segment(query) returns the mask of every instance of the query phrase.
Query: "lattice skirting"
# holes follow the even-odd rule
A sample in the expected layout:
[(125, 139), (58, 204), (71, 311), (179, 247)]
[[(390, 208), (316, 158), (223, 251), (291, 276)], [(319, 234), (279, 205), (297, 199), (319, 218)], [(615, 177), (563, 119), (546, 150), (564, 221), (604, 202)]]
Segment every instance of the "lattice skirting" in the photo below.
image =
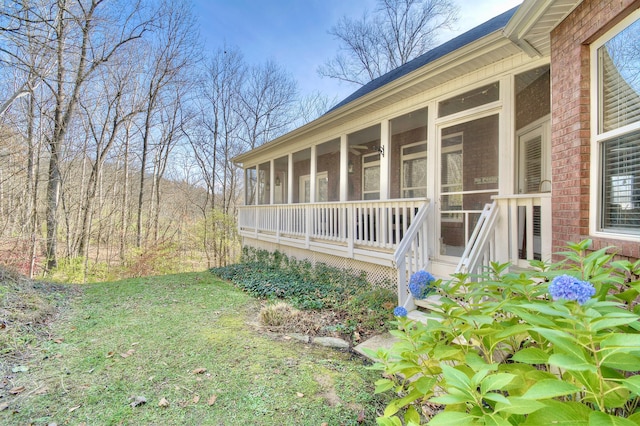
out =
[(358, 260), (326, 254), (304, 249), (257, 240), (244, 237), (243, 245), (272, 252), (277, 250), (290, 258), (294, 258), (298, 260), (307, 260), (313, 264), (322, 263), (340, 269), (347, 269), (364, 272), (369, 282), (375, 285), (393, 290), (397, 290), (397, 270), (391, 267), (364, 262)]

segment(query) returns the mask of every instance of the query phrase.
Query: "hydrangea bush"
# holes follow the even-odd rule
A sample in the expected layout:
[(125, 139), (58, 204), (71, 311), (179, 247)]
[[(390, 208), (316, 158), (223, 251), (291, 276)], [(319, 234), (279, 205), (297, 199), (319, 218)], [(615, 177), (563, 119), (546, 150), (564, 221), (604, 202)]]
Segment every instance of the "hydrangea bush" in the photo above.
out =
[(376, 392), (393, 392), (396, 397), (386, 408), (377, 424), (394, 426), (428, 424), (433, 426), (452, 425), (640, 425), (640, 306), (637, 302), (640, 291), (640, 262), (614, 261), (609, 249), (590, 251), (591, 241), (570, 244), (561, 263), (550, 265), (533, 261), (534, 272), (514, 274), (506, 272), (508, 265), (493, 264), (482, 280), (475, 282), (460, 274), (441, 284), (442, 306), (426, 324), (398, 316), (398, 329), (392, 332), (399, 340), (392, 349), (370, 353), (381, 361), (372, 366), (386, 373), (376, 384)]

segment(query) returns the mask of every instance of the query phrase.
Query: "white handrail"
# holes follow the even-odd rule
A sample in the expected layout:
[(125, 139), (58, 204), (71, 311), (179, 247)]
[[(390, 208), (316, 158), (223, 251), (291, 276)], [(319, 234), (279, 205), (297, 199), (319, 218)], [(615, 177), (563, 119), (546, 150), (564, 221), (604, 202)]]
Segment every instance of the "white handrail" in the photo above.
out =
[[(466, 245), (465, 249), (456, 269), (456, 273), (478, 274), (482, 272), (482, 267), (489, 266), (489, 262), (495, 258), (495, 226), (498, 215), (497, 201), (490, 204), (486, 204), (480, 215), (473, 232)], [(475, 280), (476, 277), (471, 276), (470, 279)]]
[(414, 272), (428, 267), (429, 260), (428, 247), (428, 224), (427, 219), (431, 209), (431, 204), (427, 202), (420, 207), (411, 224), (401, 241), (394, 254), (394, 262), (398, 271), (398, 283), (397, 287), (398, 297), (398, 305), (404, 307), (408, 310), (415, 310), (415, 304), (408, 290), (408, 280)]

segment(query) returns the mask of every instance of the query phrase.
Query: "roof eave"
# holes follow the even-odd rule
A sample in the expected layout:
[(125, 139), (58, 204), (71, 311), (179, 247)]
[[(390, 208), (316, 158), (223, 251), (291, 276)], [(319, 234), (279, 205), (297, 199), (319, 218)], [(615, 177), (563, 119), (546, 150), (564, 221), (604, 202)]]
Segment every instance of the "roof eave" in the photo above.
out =
[(503, 36), (503, 30), (497, 30), (477, 40), (399, 78), (338, 108), (327, 113), (313, 121), (248, 152), (236, 156), (231, 160), (236, 164), (242, 164), (254, 157), (259, 157), (262, 152), (273, 149), (282, 144), (301, 137), (305, 134), (327, 125), (347, 112), (363, 108), (383, 98), (392, 94), (396, 91), (415, 83), (429, 78), (434, 73), (439, 73), (473, 59), (489, 50), (500, 48), (506, 42), (511, 42)]
[[(581, 0), (524, 0), (503, 30), (504, 35), (520, 48), (525, 53), (531, 57), (542, 57), (549, 53), (542, 50), (544, 49), (527, 38), (534, 32), (545, 32), (549, 33), (556, 26), (574, 9), (583, 1)], [(544, 23), (544, 19), (547, 14), (552, 14), (552, 8), (559, 5), (563, 10), (563, 14), (556, 19), (553, 25), (549, 26), (548, 22)]]

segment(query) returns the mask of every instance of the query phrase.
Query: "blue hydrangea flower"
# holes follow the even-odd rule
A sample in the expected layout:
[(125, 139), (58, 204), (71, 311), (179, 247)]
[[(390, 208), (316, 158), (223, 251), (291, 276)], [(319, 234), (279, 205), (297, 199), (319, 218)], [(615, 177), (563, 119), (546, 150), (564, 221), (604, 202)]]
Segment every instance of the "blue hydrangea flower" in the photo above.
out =
[(575, 277), (567, 275), (562, 275), (554, 278), (548, 288), (550, 294), (554, 300), (563, 299), (576, 301), (581, 305), (595, 295), (596, 291), (593, 285), (587, 281), (582, 281)]
[(424, 270), (419, 270), (412, 275), (410, 279), (409, 286), (409, 290), (412, 295), (415, 299), (425, 299), (432, 290), (434, 289), (432, 284), (435, 280), (434, 276), (428, 272)]
[(393, 311), (394, 316), (399, 317), (406, 317), (408, 313), (406, 309), (405, 308), (401, 306), (397, 306)]

